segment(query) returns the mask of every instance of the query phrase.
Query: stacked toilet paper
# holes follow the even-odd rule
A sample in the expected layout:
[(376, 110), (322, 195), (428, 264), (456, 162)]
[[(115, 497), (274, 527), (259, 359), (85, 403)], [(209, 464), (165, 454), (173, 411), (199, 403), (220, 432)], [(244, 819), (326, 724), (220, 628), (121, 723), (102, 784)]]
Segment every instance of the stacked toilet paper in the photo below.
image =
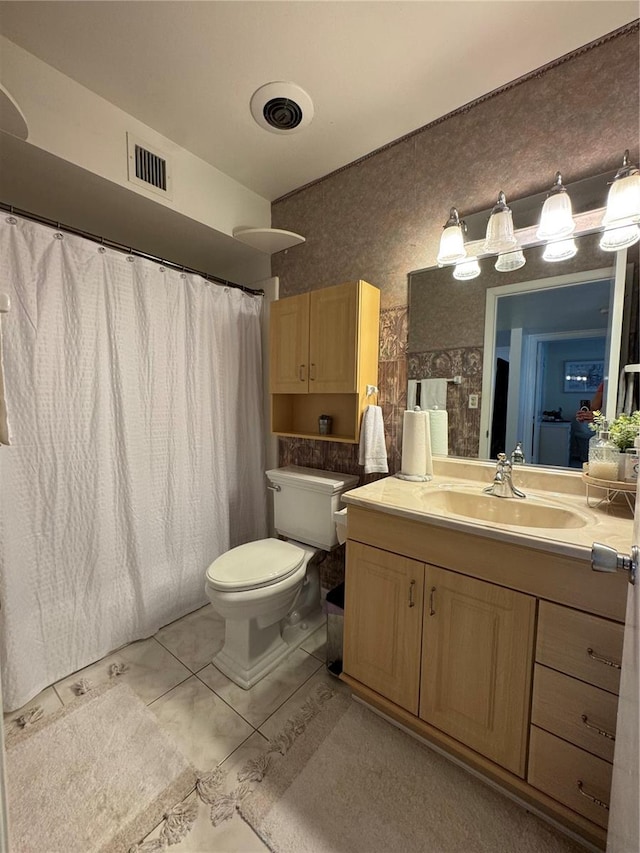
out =
[(397, 476), (403, 479), (422, 481), (431, 479), (433, 472), (429, 413), (416, 407), (415, 411), (405, 411), (403, 422), (402, 465), (401, 471)]

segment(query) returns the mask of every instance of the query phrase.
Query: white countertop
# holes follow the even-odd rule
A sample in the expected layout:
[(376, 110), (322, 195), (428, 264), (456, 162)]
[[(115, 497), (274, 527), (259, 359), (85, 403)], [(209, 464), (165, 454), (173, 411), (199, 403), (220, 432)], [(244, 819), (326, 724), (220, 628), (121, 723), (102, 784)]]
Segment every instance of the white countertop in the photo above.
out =
[(342, 496), (346, 504), (402, 517), (435, 526), (440, 526), (588, 561), (592, 543), (596, 541), (612, 546), (622, 553), (630, 553), (633, 520), (627, 506), (617, 503), (598, 508), (588, 508), (584, 484), (579, 472), (558, 471), (518, 466), (514, 473), (514, 483), (527, 494), (527, 498), (490, 498), (494, 500), (532, 500), (572, 510), (585, 520), (585, 526), (570, 528), (540, 528), (476, 520), (441, 509), (425, 508), (425, 495), (448, 485), (468, 489), (477, 488), (479, 498), (484, 487), (492, 483), (495, 465), (472, 460), (434, 459), (435, 474), (431, 482), (410, 482), (391, 476), (352, 490)]

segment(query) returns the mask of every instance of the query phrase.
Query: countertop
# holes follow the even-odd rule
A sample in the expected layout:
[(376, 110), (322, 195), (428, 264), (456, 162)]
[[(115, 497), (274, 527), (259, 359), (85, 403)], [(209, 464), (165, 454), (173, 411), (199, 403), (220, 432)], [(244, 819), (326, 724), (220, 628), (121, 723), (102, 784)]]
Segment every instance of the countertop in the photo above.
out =
[(478, 489), (479, 498), (484, 487), (492, 483), (495, 465), (481, 461), (440, 458), (434, 458), (434, 478), (424, 483), (408, 482), (391, 475), (343, 494), (345, 504), (386, 513), (432, 525), (446, 527), (488, 538), (492, 538), (539, 550), (551, 552), (590, 562), (591, 546), (594, 541), (612, 546), (619, 552), (628, 554), (631, 548), (633, 520), (627, 504), (615, 503), (598, 508), (590, 508), (587, 504), (585, 488), (579, 472), (561, 471), (520, 466), (514, 471), (514, 484), (527, 493), (527, 498), (488, 498), (495, 501), (539, 499), (551, 504), (577, 512), (586, 522), (582, 528), (541, 528), (475, 520), (443, 510), (426, 510), (423, 503), (425, 494), (447, 485)]

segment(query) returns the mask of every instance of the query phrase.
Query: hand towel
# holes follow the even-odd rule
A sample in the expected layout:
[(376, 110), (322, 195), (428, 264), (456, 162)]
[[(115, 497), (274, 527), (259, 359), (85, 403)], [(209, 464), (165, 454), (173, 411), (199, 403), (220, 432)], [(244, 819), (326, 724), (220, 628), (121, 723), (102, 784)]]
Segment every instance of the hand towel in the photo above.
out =
[(359, 448), (359, 464), (364, 466), (364, 473), (388, 473), (388, 468), (382, 411), (381, 406), (369, 405), (364, 413), (361, 428)]
[(422, 379), (420, 382), (421, 387), (420, 400), (419, 404), (422, 409), (447, 409), (447, 379)]
[[(5, 393), (4, 372), (2, 350), (2, 324), (0, 319), (0, 445), (10, 445), (9, 431)], [(0, 317), (9, 310), (9, 297), (5, 294), (0, 294)]]

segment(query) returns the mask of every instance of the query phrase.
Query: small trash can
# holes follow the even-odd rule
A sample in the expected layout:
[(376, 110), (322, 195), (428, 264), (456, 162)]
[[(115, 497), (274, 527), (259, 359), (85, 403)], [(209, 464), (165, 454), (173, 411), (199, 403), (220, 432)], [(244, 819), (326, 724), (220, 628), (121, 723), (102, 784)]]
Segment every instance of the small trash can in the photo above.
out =
[(344, 611), (345, 583), (343, 582), (327, 593), (325, 605), (327, 617), (327, 632), (326, 661), (327, 671), (338, 677), (342, 671), (343, 639)]

